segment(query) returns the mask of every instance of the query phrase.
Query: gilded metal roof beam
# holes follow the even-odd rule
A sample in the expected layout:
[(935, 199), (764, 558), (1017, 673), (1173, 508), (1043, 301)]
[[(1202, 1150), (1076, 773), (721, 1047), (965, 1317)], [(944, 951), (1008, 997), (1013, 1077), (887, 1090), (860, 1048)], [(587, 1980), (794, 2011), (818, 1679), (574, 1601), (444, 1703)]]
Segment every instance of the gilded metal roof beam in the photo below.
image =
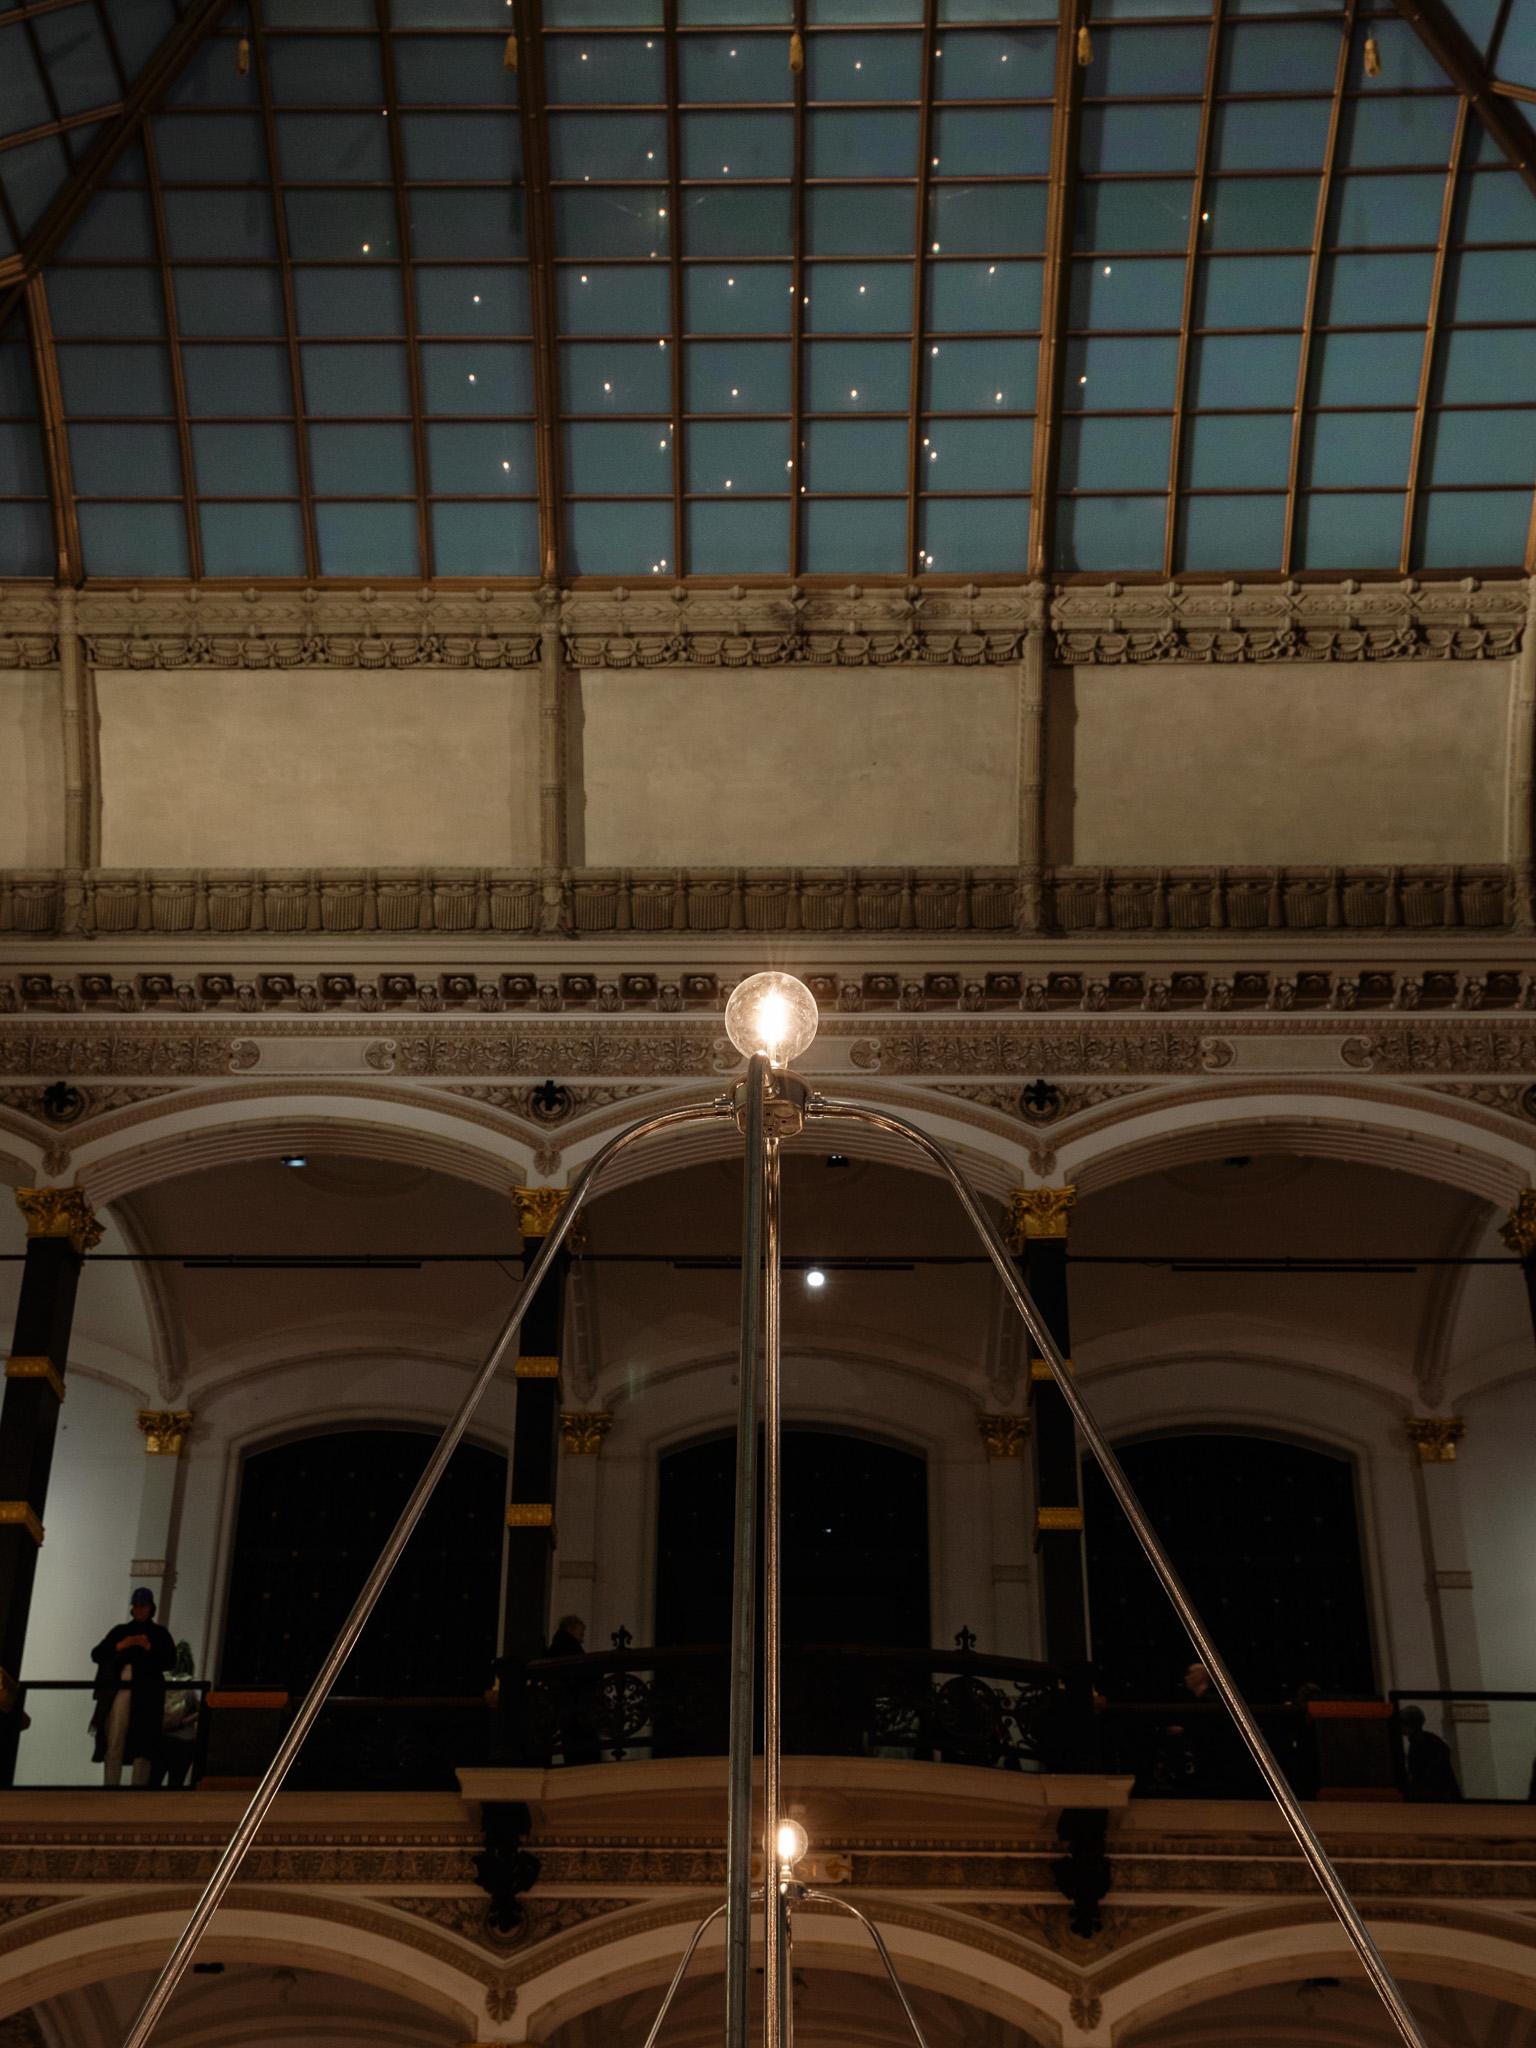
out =
[(1070, 280), (1084, 68), (1078, 57), (1078, 34), (1086, 28), (1089, 0), (1063, 0), (1058, 30), (1046, 237), (1043, 266), (1041, 326), (1031, 484), (1028, 572), (1034, 578), (1050, 576), (1054, 550), (1054, 515), (1058, 471), (1064, 344)]
[(57, 581), (70, 586), (79, 584), (83, 575), (81, 547), (61, 389), (44, 282), (38, 275), (25, 282), (26, 320), (31, 350), (50, 491)]
[(1532, 192), (1536, 194), (1536, 133), (1519, 107), (1497, 89), (1478, 52), (1442, 0), (1392, 0), (1400, 16), (1410, 24), (1454, 85), (1467, 96), (1480, 120)]
[(535, 419), (536, 478), (538, 497), (539, 574), (545, 583), (556, 584), (561, 574), (562, 542), (561, 462), (558, 366), (558, 328), (553, 257), (554, 247), (544, 65), (542, 10), (538, 0), (521, 0), (515, 11), (518, 41), (514, 53), (518, 76), (517, 102), (520, 121), (527, 228)]

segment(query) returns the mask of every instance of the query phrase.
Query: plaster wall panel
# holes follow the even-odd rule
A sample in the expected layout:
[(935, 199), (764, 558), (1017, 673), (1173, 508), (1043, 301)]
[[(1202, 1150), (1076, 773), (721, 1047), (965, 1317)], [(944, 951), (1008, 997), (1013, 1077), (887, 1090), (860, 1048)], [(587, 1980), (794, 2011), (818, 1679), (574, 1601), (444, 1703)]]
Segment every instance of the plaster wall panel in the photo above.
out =
[(59, 675), (52, 671), (0, 672), (0, 867), (43, 867), (61, 864), (64, 858), (64, 759)]
[(1272, 864), (1495, 862), (1505, 859), (1505, 781), (1511, 664), (1491, 661), (1360, 664), (1087, 666), (1051, 674), (1047, 707), (1047, 858), (1057, 865)]
[[(1529, 1446), (1536, 1423), (1536, 1387), (1528, 1368), (1517, 1377), (1465, 1400), (1461, 1405), (1467, 1425), (1466, 1439), (1457, 1446), (1455, 1481), (1464, 1521), (1471, 1586), (1448, 1593), (1446, 1598), (1470, 1601), (1482, 1652), (1481, 1684), (1492, 1691), (1536, 1691), (1536, 1645), (1529, 1622), (1536, 1595), (1536, 1501), (1530, 1483)], [(1532, 1779), (1536, 1721), (1530, 1701), (1492, 1706), (1489, 1729), (1499, 1798), (1524, 1800)]]
[(539, 861), (537, 678), (523, 673), (431, 670), (405, 673), (98, 672), (103, 866), (272, 866), (410, 864), (533, 866)]
[(572, 789), (572, 822), (585, 849), (572, 848), (573, 859), (595, 866), (778, 864), (1009, 864), (1017, 859), (1018, 676), (1013, 668), (908, 672), (839, 670), (582, 672), (573, 760), (579, 752), (585, 793)]

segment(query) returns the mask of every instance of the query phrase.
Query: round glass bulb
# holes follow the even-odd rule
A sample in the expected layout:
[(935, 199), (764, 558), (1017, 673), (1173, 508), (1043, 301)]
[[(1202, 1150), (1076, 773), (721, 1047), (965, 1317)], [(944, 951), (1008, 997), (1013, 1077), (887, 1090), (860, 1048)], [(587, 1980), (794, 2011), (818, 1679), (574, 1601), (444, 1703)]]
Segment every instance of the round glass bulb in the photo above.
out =
[(732, 1044), (746, 1057), (765, 1053), (773, 1066), (783, 1066), (806, 1050), (815, 1036), (819, 1019), (816, 1001), (807, 987), (793, 976), (776, 970), (755, 975), (736, 986), (728, 1001), (724, 1019), (726, 1032)]
[(805, 1855), (809, 1845), (807, 1833), (799, 1823), (791, 1819), (782, 1820), (777, 1831), (776, 1840), (779, 1859), (782, 1866), (791, 1867), (798, 1863)]

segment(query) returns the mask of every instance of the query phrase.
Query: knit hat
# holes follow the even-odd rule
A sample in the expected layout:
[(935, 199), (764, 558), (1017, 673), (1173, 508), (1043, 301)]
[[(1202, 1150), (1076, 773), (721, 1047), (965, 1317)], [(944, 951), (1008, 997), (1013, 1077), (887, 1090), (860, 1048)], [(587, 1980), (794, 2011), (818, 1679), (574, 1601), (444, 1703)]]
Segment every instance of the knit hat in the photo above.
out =
[(152, 1590), (142, 1586), (134, 1589), (130, 1596), (130, 1606), (135, 1606), (141, 1604), (147, 1604), (153, 1609), (157, 1604)]

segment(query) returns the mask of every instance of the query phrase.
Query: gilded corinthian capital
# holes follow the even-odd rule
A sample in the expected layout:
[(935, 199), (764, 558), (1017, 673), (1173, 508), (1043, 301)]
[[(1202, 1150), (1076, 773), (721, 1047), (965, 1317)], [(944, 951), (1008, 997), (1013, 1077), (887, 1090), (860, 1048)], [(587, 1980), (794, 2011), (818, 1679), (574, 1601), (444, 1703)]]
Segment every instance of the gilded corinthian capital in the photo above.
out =
[(1063, 1187), (1015, 1188), (1011, 1191), (1009, 1223), (1010, 1239), (1015, 1250), (1022, 1250), (1028, 1240), (1066, 1237), (1068, 1229), (1067, 1212), (1076, 1205), (1076, 1186), (1068, 1185)]
[(549, 1234), (560, 1214), (570, 1190), (544, 1186), (518, 1186), (513, 1188), (512, 1195), (517, 1211), (520, 1231), (525, 1239), (540, 1239)]
[(1526, 1188), (1521, 1191), (1514, 1208), (1501, 1230), (1501, 1237), (1508, 1248), (1524, 1260), (1536, 1256), (1536, 1188)]
[(72, 1187), (48, 1187), (44, 1188), (16, 1188), (15, 1199), (25, 1219), (28, 1237), (69, 1238), (77, 1252), (84, 1253), (100, 1242), (104, 1232), (91, 1209), (83, 1190)]
[(1457, 1454), (1456, 1447), (1466, 1434), (1466, 1421), (1460, 1417), (1425, 1416), (1406, 1418), (1406, 1432), (1421, 1462), (1425, 1464), (1455, 1462)]

